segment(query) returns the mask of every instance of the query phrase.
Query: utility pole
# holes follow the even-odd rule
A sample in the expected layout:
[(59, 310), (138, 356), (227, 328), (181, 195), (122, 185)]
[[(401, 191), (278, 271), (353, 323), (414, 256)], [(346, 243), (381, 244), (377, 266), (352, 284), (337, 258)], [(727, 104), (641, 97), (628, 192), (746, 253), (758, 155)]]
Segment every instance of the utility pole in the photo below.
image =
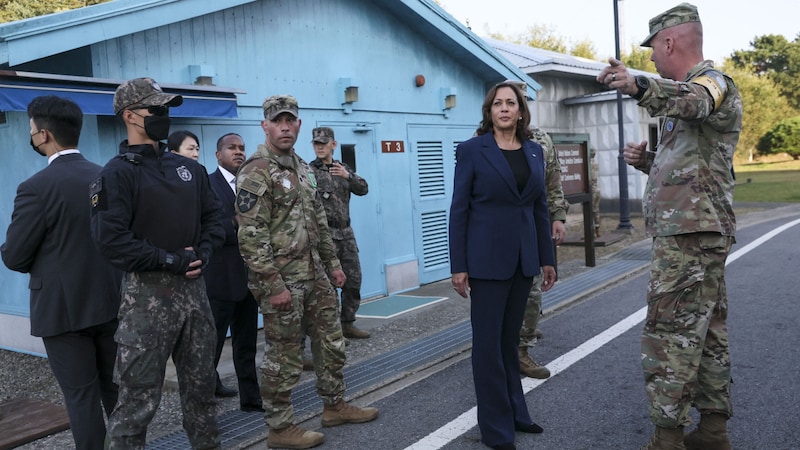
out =
[[(624, 159), (624, 136), (623, 111), (622, 94), (618, 89), (616, 95), (618, 123), (618, 167), (619, 189), (620, 211), (620, 221), (617, 229), (620, 231), (626, 231), (631, 230), (633, 226), (630, 221), (630, 211), (627, 174), (627, 165)], [(615, 58), (621, 60), (620, 41), (619, 3), (624, 0), (612, 0), (614, 9), (615, 35)]]

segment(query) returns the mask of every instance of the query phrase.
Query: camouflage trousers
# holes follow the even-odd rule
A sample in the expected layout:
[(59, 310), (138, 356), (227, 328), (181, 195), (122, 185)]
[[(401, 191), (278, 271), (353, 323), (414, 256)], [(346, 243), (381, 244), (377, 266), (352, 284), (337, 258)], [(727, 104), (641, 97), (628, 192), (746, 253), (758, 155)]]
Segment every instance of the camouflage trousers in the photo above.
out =
[(109, 449), (144, 449), (147, 427), (153, 418), (160, 403), (168, 358), (172, 356), (177, 371), (183, 415), (183, 424), (193, 449), (218, 449), (220, 444), (219, 432), (216, 419), (214, 393), (215, 385), (215, 330), (213, 318), (207, 297), (205, 283), (202, 277), (192, 280), (165, 272), (125, 273), (122, 284), (118, 327), (115, 338), (119, 346), (113, 379), (119, 384), (119, 400), (108, 422)]
[(292, 390), (298, 384), (302, 371), (302, 346), (306, 334), (311, 338), (311, 350), (317, 379), (316, 388), (325, 405), (331, 405), (343, 398), (345, 387), (342, 370), (345, 362), (345, 345), (339, 315), (338, 300), (334, 289), (323, 269), (318, 268), (315, 280), (284, 280), (292, 299), (292, 310), (279, 312), (270, 306), (268, 299), (260, 299), (264, 322), (264, 331), (267, 346), (260, 369), (262, 377), (261, 390), (267, 425), (273, 429), (280, 429), (294, 424), (294, 412), (291, 400)]
[(689, 410), (692, 405), (702, 413), (718, 413), (729, 417), (733, 414), (730, 391), (731, 369), (726, 319), (728, 307), (724, 276), (725, 262), (734, 238), (714, 233), (693, 233), (682, 235), (658, 237), (654, 238), (647, 300), (648, 308), (641, 344), (643, 370), (651, 420), (657, 426), (672, 428), (690, 424)]
[(519, 348), (533, 348), (537, 343), (537, 339), (535, 335), (535, 331), (541, 314), (542, 306), (542, 297), (541, 284), (544, 276), (541, 273), (533, 278), (533, 283), (527, 301), (524, 314), (522, 327), (520, 333), (520, 337)]
[(356, 321), (356, 313), (360, 306), (361, 298), (360, 292), (362, 280), (361, 268), (358, 253), (358, 248), (355, 239), (334, 240), (338, 258), (346, 277), (346, 281), (344, 285), (341, 289), (341, 321), (345, 323)]

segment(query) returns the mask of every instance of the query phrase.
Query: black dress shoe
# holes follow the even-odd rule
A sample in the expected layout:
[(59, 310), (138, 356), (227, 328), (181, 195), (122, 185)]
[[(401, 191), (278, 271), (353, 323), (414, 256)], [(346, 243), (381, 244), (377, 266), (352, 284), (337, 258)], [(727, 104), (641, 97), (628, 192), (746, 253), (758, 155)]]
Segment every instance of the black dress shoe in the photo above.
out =
[(543, 428), (538, 425), (534, 423), (532, 423), (528, 425), (516, 425), (515, 429), (518, 431), (526, 433), (532, 433), (536, 434), (541, 433), (543, 432)]
[(495, 450), (516, 450), (516, 447), (514, 443), (507, 443), (503, 444), (495, 445), (489, 447)]
[(226, 387), (221, 384), (217, 384), (215, 391), (215, 397), (233, 397), (237, 395), (238, 391), (234, 389)]
[(257, 412), (264, 413), (265, 409), (261, 405), (257, 404), (244, 404), (240, 406), (240, 410), (244, 412)]

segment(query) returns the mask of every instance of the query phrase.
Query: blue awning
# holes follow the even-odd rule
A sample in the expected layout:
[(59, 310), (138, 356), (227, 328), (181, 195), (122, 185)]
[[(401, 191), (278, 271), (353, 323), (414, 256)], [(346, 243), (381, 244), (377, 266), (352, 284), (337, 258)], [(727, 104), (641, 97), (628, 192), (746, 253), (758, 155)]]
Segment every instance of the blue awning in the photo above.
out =
[[(113, 108), (113, 98), (116, 86), (58, 82), (46, 82), (0, 77), (0, 111), (27, 111), (27, 105), (36, 97), (44, 95), (54, 95), (71, 99), (79, 105), (85, 115), (114, 115)], [(182, 95), (184, 100), (182, 106), (170, 108), (170, 117), (220, 117), (233, 118), (237, 117), (237, 99), (235, 93), (171, 89), (161, 85), (165, 92)]]

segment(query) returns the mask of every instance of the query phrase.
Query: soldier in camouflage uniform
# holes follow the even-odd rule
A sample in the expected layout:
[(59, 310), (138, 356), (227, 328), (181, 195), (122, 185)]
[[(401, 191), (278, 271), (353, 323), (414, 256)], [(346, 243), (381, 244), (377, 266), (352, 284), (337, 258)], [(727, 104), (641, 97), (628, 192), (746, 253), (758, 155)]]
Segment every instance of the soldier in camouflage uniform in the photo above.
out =
[[(545, 183), (554, 245), (560, 244), (564, 237), (566, 216), (569, 205), (565, 199), (561, 183), (561, 169), (552, 140), (549, 135), (540, 128), (531, 125), (532, 139), (543, 147), (546, 162), (545, 171)], [(537, 344), (537, 327), (542, 307), (542, 292), (541, 288), (542, 274), (534, 276), (533, 284), (529, 294), (520, 335), (519, 353), (520, 361), (520, 372), (524, 375), (532, 378), (543, 379), (549, 378), (551, 372), (545, 367), (540, 365), (530, 357), (528, 350)]]
[(595, 236), (600, 238), (600, 193), (598, 184), (599, 174), (599, 168), (596, 151), (594, 147), (590, 147), (590, 179), (592, 194), (592, 204), (594, 227)]
[(338, 259), (346, 276), (346, 280), (341, 292), (341, 320), (344, 337), (357, 339), (370, 338), (370, 333), (355, 327), (356, 313), (360, 305), (361, 297), (360, 291), (362, 277), (357, 245), (350, 221), (349, 204), (351, 193), (360, 196), (368, 194), (368, 183), (344, 163), (333, 159), (333, 152), (337, 145), (333, 129), (326, 127), (312, 129), (312, 142), (317, 158), (310, 165), (317, 179), (317, 189), (321, 196)]
[(215, 412), (214, 387), (215, 326), (202, 274), (212, 252), (223, 243), (222, 210), (211, 188), (205, 168), (193, 160), (168, 152), (163, 142), (169, 134), (169, 107), (182, 104), (181, 96), (164, 94), (157, 83), (148, 77), (126, 81), (117, 88), (113, 102), (114, 110), (126, 126), (128, 139), (121, 143), (119, 155), (108, 162), (90, 188), (92, 211), (92, 235), (102, 252), (112, 264), (126, 272), (122, 282), (119, 324), (115, 337), (118, 347), (114, 377), (119, 386), (119, 400), (108, 421), (109, 449), (144, 449), (147, 427), (158, 409), (168, 360), (171, 355), (177, 371), (183, 411), (183, 425), (194, 449), (219, 449), (219, 435)]
[[(629, 143), (624, 149), (624, 160), (649, 175), (643, 199), (646, 232), (654, 237), (648, 297), (648, 310), (642, 338), (642, 362), (650, 405), (650, 416), (657, 428), (646, 449), (731, 449), (725, 422), (732, 416), (730, 358), (726, 322), (728, 305), (724, 280), (725, 262), (734, 239), (734, 226), (732, 160), (742, 125), (742, 107), (740, 95), (732, 79), (714, 68), (713, 62), (704, 60), (702, 53), (702, 27), (696, 7), (684, 2), (650, 20), (650, 34), (641, 45), (653, 48), (652, 59), (663, 79), (632, 77), (620, 61), (610, 58), (610, 65), (599, 74), (598, 81), (633, 97), (653, 116), (662, 116), (660, 141), (655, 152), (646, 151), (647, 142)], [(698, 427), (684, 437), (682, 428), (690, 423), (689, 410), (694, 405), (702, 415)]]
[(263, 104), (264, 118), (262, 125), (267, 140), (242, 166), (237, 175), (237, 194), (236, 203), (240, 251), (249, 268), (249, 286), (261, 306), (267, 348), (261, 367), (262, 378), (261, 389), (269, 432), (268, 443), (269, 447), (311, 448), (324, 442), (324, 434), (296, 427), (291, 398), (292, 389), (297, 385), (302, 371), (302, 342), (307, 334), (311, 339), (311, 347), (317, 379), (317, 390), (323, 401), (322, 426), (334, 426), (344, 423), (359, 423), (374, 420), (379, 412), (374, 408), (358, 408), (343, 401), (345, 387), (342, 370), (345, 362), (345, 345), (339, 318), (338, 299), (328, 273), (335, 285), (341, 287), (346, 278), (336, 254), (322, 203), (317, 191), (314, 173), (293, 149), (301, 126), (296, 98), (286, 95), (268, 97)]

